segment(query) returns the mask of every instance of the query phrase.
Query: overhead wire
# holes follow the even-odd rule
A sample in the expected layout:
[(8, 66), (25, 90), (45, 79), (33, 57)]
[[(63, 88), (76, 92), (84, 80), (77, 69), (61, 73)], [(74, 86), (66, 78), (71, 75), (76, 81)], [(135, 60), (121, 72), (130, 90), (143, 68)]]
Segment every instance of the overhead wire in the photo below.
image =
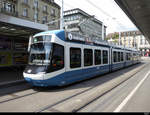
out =
[[(75, 8), (75, 7), (69, 4), (64, 1), (64, 4), (71, 8)], [(62, 0), (57, 0), (60, 2), (62, 2)]]
[(112, 16), (102, 9), (89, 0), (86, 0), (88, 3), (97, 9), (110, 19), (111, 19), (118, 23), (118, 25), (121, 25), (120, 27), (126, 28), (123, 26), (123, 24), (122, 24), (117, 20), (116, 19), (116, 18)]

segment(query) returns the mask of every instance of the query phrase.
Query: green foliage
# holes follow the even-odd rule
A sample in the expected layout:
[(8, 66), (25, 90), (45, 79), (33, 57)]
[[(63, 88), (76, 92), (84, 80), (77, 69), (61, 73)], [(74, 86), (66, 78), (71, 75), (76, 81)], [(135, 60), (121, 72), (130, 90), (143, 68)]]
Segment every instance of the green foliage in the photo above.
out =
[(114, 40), (119, 39), (119, 33), (114, 33), (114, 36), (113, 34), (112, 39), (116, 39)]

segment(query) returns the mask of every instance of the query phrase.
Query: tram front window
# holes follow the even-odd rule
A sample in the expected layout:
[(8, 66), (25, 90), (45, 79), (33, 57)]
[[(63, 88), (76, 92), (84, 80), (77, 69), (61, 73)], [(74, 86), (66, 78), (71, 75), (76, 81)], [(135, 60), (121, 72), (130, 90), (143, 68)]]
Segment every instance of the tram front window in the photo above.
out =
[(36, 43), (31, 45), (30, 55), (29, 62), (30, 65), (46, 65), (50, 64), (51, 53), (52, 49), (52, 44), (50, 43), (46, 43), (42, 42), (44, 43)]
[(29, 65), (32, 66), (32, 65), (38, 67), (36, 68), (40, 67), (41, 69), (41, 67), (45, 68), (44, 71), (46, 71), (48, 73), (52, 72), (57, 71), (64, 68), (64, 46), (59, 45), (54, 43), (46, 43), (43, 42), (41, 43), (32, 44), (31, 47), (29, 61)]

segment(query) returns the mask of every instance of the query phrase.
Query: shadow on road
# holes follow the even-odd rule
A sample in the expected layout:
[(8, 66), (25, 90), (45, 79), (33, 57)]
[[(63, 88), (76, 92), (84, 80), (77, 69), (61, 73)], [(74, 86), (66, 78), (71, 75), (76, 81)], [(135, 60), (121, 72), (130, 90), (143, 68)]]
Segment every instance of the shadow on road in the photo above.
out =
[(59, 87), (48, 87), (46, 88), (36, 87), (32, 88), (36, 91), (43, 92), (57, 92), (66, 90), (70, 90), (84, 88), (88, 87), (90, 88), (98, 86), (103, 84), (111, 80), (121, 76), (122, 75), (133, 70), (134, 69), (145, 64), (145, 62), (141, 62), (141, 63), (131, 66), (127, 68), (121, 69), (114, 72), (109, 73), (102, 75), (91, 78), (81, 81), (65, 86)]

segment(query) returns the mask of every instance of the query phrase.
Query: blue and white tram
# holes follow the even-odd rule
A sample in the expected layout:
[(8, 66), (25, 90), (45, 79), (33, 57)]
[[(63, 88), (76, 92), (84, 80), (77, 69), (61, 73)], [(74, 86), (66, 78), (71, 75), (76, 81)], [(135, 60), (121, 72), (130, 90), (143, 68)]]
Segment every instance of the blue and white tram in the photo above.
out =
[[(30, 41), (29, 49), (30, 49), (29, 63), (23, 73), (25, 80), (35, 86), (45, 87), (50, 86), (62, 86), (66, 85), (89, 78), (106, 73), (117, 70), (130, 65), (135, 64), (139, 62), (138, 54), (136, 50), (128, 49), (126, 49), (123, 47), (112, 46), (106, 43), (92, 42), (93, 43), (86, 42), (84, 37), (80, 35), (78, 35), (74, 33), (65, 32), (64, 30), (55, 30), (53, 31), (42, 32), (40, 33), (35, 35)], [(134, 61), (132, 58), (133, 52), (134, 54)]]

